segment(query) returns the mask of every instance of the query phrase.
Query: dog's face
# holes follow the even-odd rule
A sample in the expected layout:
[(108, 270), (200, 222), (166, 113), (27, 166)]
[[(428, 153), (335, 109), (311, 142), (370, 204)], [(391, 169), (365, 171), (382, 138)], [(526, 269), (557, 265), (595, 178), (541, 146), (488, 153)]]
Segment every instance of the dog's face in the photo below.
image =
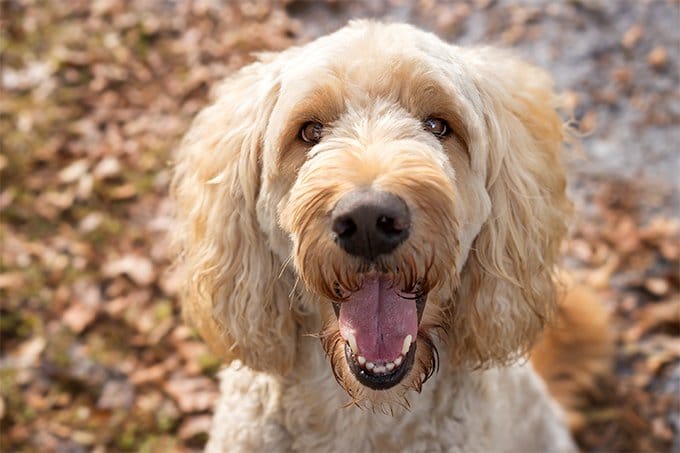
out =
[[(484, 186), (486, 173), (477, 156), (471, 156), (468, 144), (470, 134), (465, 119), (474, 114), (458, 91), (473, 88), (452, 84), (451, 64), (436, 60), (436, 50), (411, 38), (395, 43), (395, 35), (376, 30), (372, 33), (346, 33), (344, 38), (313, 44), (296, 56), (298, 60), (311, 59), (317, 63), (311, 66), (295, 61), (281, 74), (279, 95), (265, 139), (262, 191), (277, 197), (260, 197), (260, 224), (277, 226), (291, 241), (278, 251), (282, 258), (292, 256), (295, 269), (307, 289), (320, 297), (324, 327), (321, 340), (340, 382), (356, 399), (367, 393), (364, 388), (383, 391), (401, 384), (403, 388), (419, 388), (422, 381), (434, 371), (436, 354), (430, 334), (441, 322), (434, 294), (442, 293), (451, 298), (472, 241), (490, 212), (490, 202)], [(442, 48), (440, 58), (447, 58), (449, 48)]]
[[(458, 49), (409, 26), (361, 22), (305, 46), (266, 58), (270, 61), (251, 67), (249, 76), (229, 82), (215, 106), (203, 113), (187, 140), (179, 162), (174, 192), (191, 219), (184, 231), (185, 263), (203, 270), (187, 289), (203, 296), (188, 295), (187, 311), (211, 343), (224, 342), (251, 366), (267, 369), (267, 348), (273, 349), (286, 369), (294, 360), (296, 296), (290, 281), (315, 304), (323, 324), (321, 340), (336, 377), (356, 402), (388, 403), (400, 399), (408, 389), (418, 389), (437, 367), (437, 344), (447, 347), (445, 359), (464, 367), (503, 362), (517, 356), (530, 344), (552, 308), (551, 268), (568, 206), (558, 154), (563, 136), (543, 74), (499, 53)], [(249, 313), (258, 319), (245, 331), (229, 319)], [(218, 135), (219, 114), (230, 107), (229, 129)], [(294, 345), (267, 344), (265, 328)], [(507, 82), (495, 71), (503, 66), (485, 59), (506, 57)], [(220, 255), (240, 252), (245, 260), (240, 270), (235, 258)], [(250, 93), (234, 99), (233, 90)], [(190, 184), (206, 185), (202, 193)], [(216, 150), (204, 157), (206, 146)], [(244, 211), (224, 213), (217, 208)]]

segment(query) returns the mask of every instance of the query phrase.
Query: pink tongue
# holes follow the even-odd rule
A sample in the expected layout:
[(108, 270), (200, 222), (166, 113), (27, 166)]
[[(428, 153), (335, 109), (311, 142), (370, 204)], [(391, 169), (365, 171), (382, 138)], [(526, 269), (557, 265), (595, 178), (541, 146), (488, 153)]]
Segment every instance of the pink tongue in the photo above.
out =
[(384, 277), (365, 278), (362, 288), (350, 295), (347, 301), (341, 303), (339, 315), (339, 326), (342, 337), (347, 340), (350, 333), (355, 336), (360, 355), (373, 362), (391, 362), (400, 355), (404, 340), (407, 335), (411, 335), (414, 342), (417, 336), (418, 325), (416, 303), (411, 294), (403, 293), (393, 287), (390, 280)]

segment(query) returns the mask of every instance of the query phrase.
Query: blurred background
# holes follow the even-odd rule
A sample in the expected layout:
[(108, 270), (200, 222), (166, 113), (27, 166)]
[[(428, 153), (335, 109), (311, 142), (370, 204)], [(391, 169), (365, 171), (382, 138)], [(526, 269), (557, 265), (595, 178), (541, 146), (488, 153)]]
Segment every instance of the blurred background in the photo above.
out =
[(194, 115), (206, 104), (212, 84), (253, 59), (251, 52), (284, 49), (338, 28), (351, 18), (368, 17), (411, 22), (456, 43), (489, 43), (511, 47), (553, 75), (583, 133), (583, 151), (569, 157), (570, 191), (577, 203), (578, 217), (564, 248), (567, 267), (599, 293), (612, 313), (612, 327), (617, 338), (616, 375), (582, 410), (587, 424), (576, 435), (584, 451), (680, 451), (680, 273), (680, 182), (679, 3), (673, 0), (455, 1), (421, 0), (320, 1), (116, 0), (74, 1), (0, 0), (1, 87), (0, 116), (0, 450), (4, 451), (182, 451), (203, 448), (218, 387), (213, 375), (221, 365), (180, 318), (165, 232), (171, 227), (167, 194), (172, 151)]

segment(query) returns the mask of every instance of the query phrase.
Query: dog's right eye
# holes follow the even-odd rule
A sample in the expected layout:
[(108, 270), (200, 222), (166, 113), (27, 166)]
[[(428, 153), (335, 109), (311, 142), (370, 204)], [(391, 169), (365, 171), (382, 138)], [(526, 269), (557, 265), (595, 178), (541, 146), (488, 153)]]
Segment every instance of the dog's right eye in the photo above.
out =
[(304, 124), (300, 130), (299, 136), (304, 142), (314, 144), (318, 143), (322, 137), (323, 125), (320, 123), (311, 121)]
[(442, 138), (446, 136), (449, 131), (449, 127), (447, 122), (440, 118), (429, 118), (424, 121), (424, 126), (426, 130), (430, 132), (437, 137)]

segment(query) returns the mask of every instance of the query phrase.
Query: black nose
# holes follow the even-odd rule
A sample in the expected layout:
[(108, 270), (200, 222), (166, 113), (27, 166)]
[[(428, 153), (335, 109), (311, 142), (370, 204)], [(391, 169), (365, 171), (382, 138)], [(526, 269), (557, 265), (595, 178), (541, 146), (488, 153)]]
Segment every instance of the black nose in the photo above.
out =
[(368, 190), (349, 192), (339, 200), (331, 214), (332, 230), (337, 235), (336, 242), (349, 254), (366, 258), (372, 260), (381, 255), (390, 253), (408, 237), (410, 224), (410, 214), (407, 206), (403, 199), (394, 194), (387, 192)]

